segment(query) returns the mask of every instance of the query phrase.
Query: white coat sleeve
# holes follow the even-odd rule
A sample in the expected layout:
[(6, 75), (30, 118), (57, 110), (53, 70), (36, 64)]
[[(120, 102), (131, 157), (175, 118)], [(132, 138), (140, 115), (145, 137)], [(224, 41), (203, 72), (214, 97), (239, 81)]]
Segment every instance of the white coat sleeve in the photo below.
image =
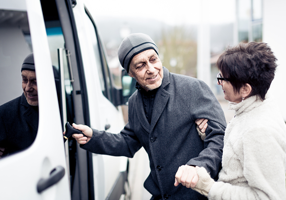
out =
[(258, 128), (256, 127), (251, 131), (247, 132), (242, 138), (242, 151), (241, 162), (243, 169), (243, 174), (248, 183), (248, 187), (243, 186), (232, 185), (228, 183), (220, 182), (214, 183), (207, 197), (211, 200), (225, 199), (232, 200), (263, 200), (286, 199), (285, 194), (285, 168), (284, 163), (285, 157), (285, 153), (279, 141), (279, 136), (275, 133), (275, 129), (262, 127)]

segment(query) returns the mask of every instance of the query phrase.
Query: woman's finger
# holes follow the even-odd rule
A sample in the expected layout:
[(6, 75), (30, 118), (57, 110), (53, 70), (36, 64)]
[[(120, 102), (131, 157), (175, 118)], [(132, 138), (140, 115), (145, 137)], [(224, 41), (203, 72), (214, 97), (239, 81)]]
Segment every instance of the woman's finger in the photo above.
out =
[(203, 119), (203, 120), (199, 126), (200, 130), (201, 129), (207, 124), (208, 120), (209, 119)]
[(208, 125), (207, 122), (201, 130), (203, 133), (205, 132)]
[(199, 126), (201, 124), (204, 119), (199, 119), (195, 120), (195, 123)]

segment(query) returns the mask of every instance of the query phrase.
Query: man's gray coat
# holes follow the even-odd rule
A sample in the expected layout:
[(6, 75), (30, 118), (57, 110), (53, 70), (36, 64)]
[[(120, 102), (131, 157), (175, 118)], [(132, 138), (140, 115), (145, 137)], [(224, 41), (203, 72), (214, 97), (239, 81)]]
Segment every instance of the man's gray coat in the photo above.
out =
[[(175, 175), (179, 167), (186, 164), (196, 166), (204, 166), (213, 178), (217, 178), (221, 165), (224, 132), (226, 123), (222, 109), (215, 97), (207, 85), (203, 82), (197, 79), (186, 76), (169, 73), (167, 69), (163, 67), (164, 75), (161, 87), (158, 90), (155, 99), (153, 109), (151, 124), (149, 124), (145, 115), (141, 96), (140, 92), (136, 91), (129, 100), (128, 122), (122, 131), (118, 134), (113, 134), (103, 131), (93, 130), (93, 136), (89, 142), (81, 147), (95, 153), (108, 155), (133, 157), (136, 152), (142, 147), (145, 149), (149, 156), (151, 172), (143, 185), (154, 197), (159, 195), (163, 199), (181, 200), (190, 199), (207, 199), (198, 193), (181, 185), (174, 187)], [(206, 137), (203, 141), (197, 133), (195, 121), (197, 118), (204, 118), (209, 119), (206, 133)]]

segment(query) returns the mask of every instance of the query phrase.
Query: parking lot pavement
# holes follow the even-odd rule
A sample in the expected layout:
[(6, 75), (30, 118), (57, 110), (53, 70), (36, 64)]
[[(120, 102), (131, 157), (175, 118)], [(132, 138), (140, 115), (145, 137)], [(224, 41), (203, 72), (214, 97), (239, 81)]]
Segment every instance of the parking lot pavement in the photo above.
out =
[(143, 187), (143, 184), (150, 172), (149, 161), (148, 156), (146, 152), (142, 147), (135, 155), (133, 158), (129, 159), (130, 163), (129, 174), (128, 179), (129, 177), (129, 181), (131, 192), (131, 200), (148, 200), (152, 197), (151, 196), (147, 190)]

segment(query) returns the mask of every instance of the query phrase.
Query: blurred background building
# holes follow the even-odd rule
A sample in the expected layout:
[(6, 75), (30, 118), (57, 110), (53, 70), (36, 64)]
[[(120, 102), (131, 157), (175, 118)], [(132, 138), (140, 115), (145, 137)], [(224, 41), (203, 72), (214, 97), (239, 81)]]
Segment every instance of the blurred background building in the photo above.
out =
[[(151, 36), (158, 46), (160, 55), (163, 65), (172, 72), (194, 77), (204, 80), (210, 87), (223, 107), (227, 123), (233, 116), (233, 112), (228, 110), (228, 102), (224, 100), (221, 87), (217, 85), (216, 78), (217, 71), (216, 62), (220, 55), (227, 47), (237, 45), (238, 43), (255, 41), (268, 43), (271, 48), (278, 59), (278, 67), (274, 81), (271, 86), (270, 93), (274, 96), (286, 122), (286, 77), (286, 53), (285, 49), (286, 43), (286, 27), (285, 23), (286, 17), (286, 0), (171, 0), (146, 0), (142, 1), (128, 0), (107, 0), (103, 1), (95, 0), (87, 0), (89, 3), (94, 5), (91, 11), (97, 24), (97, 27), (105, 45), (107, 57), (114, 81), (119, 88), (120, 86), (121, 67), (117, 55), (117, 50), (123, 38), (132, 33), (142, 32)], [(130, 172), (134, 174), (129, 177), (133, 188), (132, 199), (141, 200), (149, 199), (150, 195), (143, 189), (143, 182), (149, 172), (149, 163), (148, 158), (144, 151), (140, 150), (131, 161)]]

